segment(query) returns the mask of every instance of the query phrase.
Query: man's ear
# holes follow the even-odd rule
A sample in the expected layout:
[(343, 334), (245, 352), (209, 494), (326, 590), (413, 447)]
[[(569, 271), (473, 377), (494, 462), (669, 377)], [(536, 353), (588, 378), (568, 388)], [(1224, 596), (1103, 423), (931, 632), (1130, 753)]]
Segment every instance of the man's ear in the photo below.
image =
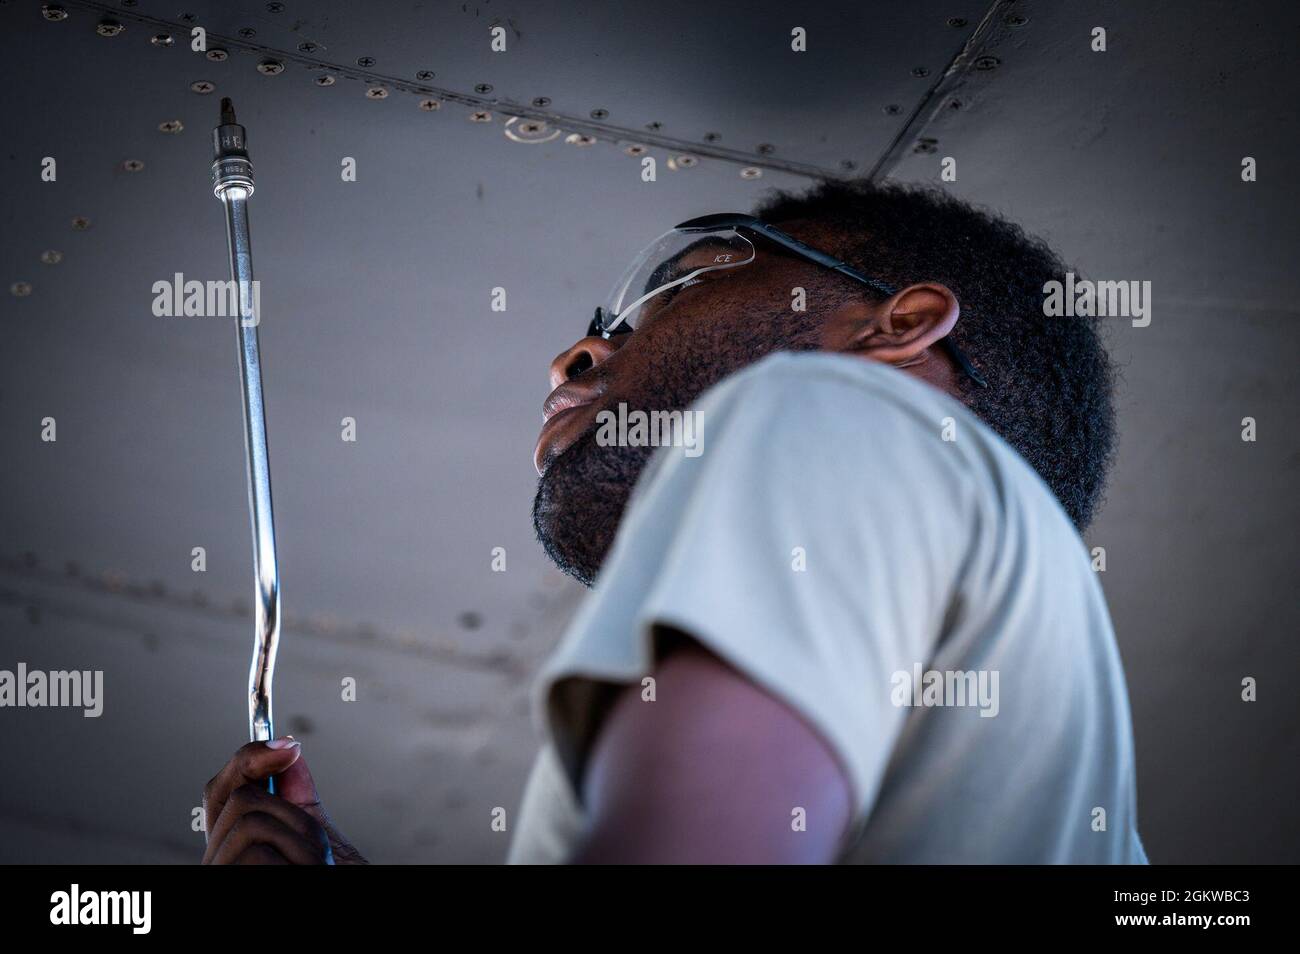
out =
[(830, 323), (838, 350), (851, 352), (899, 367), (908, 366), (924, 359), (927, 351), (950, 333), (958, 320), (960, 309), (956, 296), (946, 286), (936, 283), (920, 283), (904, 288), (885, 301), (877, 303), (858, 301), (847, 303), (836, 310)]

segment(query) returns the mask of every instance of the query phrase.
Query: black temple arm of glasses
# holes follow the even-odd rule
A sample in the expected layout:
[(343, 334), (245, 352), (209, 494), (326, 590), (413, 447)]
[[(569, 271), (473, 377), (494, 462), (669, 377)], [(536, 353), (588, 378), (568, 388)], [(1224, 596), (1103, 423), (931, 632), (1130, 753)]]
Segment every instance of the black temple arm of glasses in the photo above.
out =
[[(743, 229), (761, 235), (801, 257), (846, 276), (886, 296), (892, 296), (897, 290), (888, 284), (868, 276), (838, 258), (808, 245), (753, 216), (739, 213), (720, 213), (695, 218), (676, 226), (683, 231), (708, 231), (723, 228)], [(944, 350), (965, 375), (981, 388), (989, 387), (987, 382), (962, 351), (949, 336), (940, 340)]]

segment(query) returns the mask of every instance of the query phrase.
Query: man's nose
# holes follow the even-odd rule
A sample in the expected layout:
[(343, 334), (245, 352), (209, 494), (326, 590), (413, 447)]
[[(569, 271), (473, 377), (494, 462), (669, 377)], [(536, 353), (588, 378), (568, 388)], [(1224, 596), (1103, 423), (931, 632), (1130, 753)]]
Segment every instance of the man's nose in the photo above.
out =
[(618, 346), (611, 340), (596, 336), (588, 336), (577, 341), (553, 360), (550, 367), (550, 384), (553, 389), (605, 360), (617, 350)]

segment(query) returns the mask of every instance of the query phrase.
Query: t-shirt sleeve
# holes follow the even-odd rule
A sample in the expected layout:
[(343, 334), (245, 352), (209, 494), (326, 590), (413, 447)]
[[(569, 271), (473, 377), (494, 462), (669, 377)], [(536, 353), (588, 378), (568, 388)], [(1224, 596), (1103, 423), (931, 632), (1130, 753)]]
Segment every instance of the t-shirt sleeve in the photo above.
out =
[(909, 380), (901, 398), (883, 367), (878, 385), (865, 385), (860, 376), (807, 375), (789, 360), (775, 359), (712, 392), (697, 407), (700, 454), (692, 458), (679, 447), (659, 448), (635, 495), (594, 592), (541, 676), (538, 702), (557, 753), (575, 788), (608, 701), (618, 686), (639, 682), (654, 669), (657, 628), (681, 630), (798, 713), (828, 742), (845, 771), (860, 818), (869, 811), (907, 710), (893, 703), (895, 676), (929, 660), (954, 600), (971, 525), (969, 477), (949, 442), (942, 439), (947, 400), (915, 400), (919, 385)]

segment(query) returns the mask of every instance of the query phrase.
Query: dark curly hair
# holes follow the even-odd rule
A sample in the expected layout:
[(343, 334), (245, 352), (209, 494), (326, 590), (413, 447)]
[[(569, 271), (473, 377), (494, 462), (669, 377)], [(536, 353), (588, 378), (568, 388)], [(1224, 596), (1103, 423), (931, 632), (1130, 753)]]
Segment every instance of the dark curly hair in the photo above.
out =
[(956, 294), (962, 313), (952, 335), (990, 385), (981, 389), (962, 377), (960, 399), (1028, 461), (1051, 488), (1078, 529), (1086, 529), (1099, 506), (1114, 449), (1113, 369), (1103, 342), (1098, 319), (1044, 317), (1044, 283), (1063, 280), (1067, 267), (1041, 239), (1028, 235), (1017, 225), (932, 188), (852, 181), (827, 181), (802, 194), (778, 193), (762, 202), (754, 214), (773, 225), (803, 219), (824, 230), (830, 251), (869, 274), (900, 287), (927, 280), (942, 283)]

